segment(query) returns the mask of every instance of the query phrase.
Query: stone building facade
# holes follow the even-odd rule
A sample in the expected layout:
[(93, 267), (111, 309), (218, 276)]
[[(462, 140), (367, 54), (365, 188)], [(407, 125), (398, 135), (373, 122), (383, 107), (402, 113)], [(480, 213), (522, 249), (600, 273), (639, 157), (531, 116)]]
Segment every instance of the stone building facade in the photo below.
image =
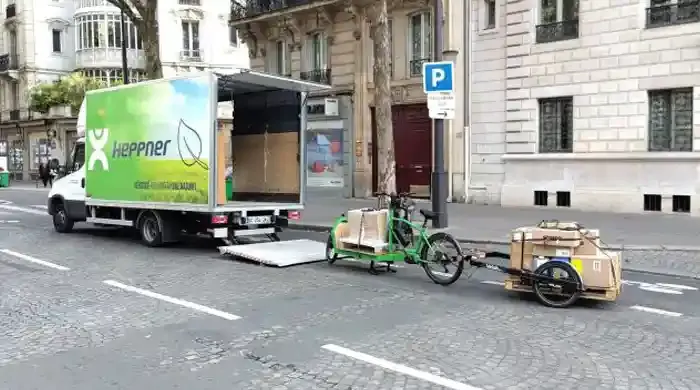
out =
[(651, 0), (472, 0), (472, 159), (471, 192), (473, 202), (516, 206), (546, 205), (615, 212), (635, 212), (650, 211), (699, 213), (700, 152), (700, 90), (700, 7), (694, 2)]

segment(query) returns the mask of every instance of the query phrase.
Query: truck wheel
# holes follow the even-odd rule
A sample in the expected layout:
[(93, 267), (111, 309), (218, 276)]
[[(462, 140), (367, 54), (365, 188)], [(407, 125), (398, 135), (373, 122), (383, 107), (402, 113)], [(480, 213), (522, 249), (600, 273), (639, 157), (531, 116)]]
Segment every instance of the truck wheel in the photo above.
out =
[(58, 203), (55, 207), (55, 212), (53, 216), (53, 225), (56, 232), (61, 233), (70, 233), (73, 229), (74, 225), (74, 221), (69, 217), (66, 211), (65, 207), (63, 203)]
[(142, 242), (147, 246), (152, 247), (156, 247), (161, 245), (163, 241), (163, 237), (160, 225), (158, 219), (154, 214), (149, 212), (142, 216), (140, 220), (139, 228)]

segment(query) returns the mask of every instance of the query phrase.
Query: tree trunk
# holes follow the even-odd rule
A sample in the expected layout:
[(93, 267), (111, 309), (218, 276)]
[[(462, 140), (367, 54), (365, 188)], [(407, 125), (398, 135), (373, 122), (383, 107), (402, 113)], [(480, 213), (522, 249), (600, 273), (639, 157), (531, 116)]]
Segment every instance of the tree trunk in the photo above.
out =
[(143, 40), (144, 53), (146, 58), (145, 69), (145, 74), (148, 79), (155, 79), (163, 77), (161, 60), (160, 59), (159, 36), (159, 31), (157, 15), (157, 1), (152, 0), (148, 0), (147, 6), (144, 10), (139, 26), (139, 33)]
[(387, 0), (378, 0), (377, 4), (370, 8), (370, 34), (373, 41), (374, 65), (373, 69), (375, 109), (375, 115), (377, 138), (378, 161), (372, 163), (378, 163), (378, 192), (391, 193), (396, 193), (395, 160), (391, 103), (390, 56), (392, 52), (390, 45), (390, 37)]

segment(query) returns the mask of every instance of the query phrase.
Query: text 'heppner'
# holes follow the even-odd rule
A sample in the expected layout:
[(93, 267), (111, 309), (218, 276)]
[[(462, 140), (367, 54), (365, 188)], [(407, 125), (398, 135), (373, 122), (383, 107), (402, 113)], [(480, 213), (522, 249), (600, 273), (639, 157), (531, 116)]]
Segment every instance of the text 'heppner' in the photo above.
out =
[(112, 158), (140, 157), (141, 156), (147, 157), (158, 156), (163, 156), (167, 155), (167, 150), (168, 146), (171, 142), (171, 140), (162, 141), (157, 141), (126, 142), (120, 143), (115, 141), (112, 150)]

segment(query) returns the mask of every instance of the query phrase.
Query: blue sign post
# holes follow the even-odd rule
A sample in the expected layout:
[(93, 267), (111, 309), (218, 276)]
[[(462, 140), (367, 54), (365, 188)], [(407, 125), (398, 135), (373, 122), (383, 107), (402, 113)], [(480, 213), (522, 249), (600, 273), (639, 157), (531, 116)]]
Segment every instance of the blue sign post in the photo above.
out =
[(423, 63), (423, 89), (426, 94), (435, 93), (454, 93), (454, 66), (453, 62), (446, 62), (427, 62)]

